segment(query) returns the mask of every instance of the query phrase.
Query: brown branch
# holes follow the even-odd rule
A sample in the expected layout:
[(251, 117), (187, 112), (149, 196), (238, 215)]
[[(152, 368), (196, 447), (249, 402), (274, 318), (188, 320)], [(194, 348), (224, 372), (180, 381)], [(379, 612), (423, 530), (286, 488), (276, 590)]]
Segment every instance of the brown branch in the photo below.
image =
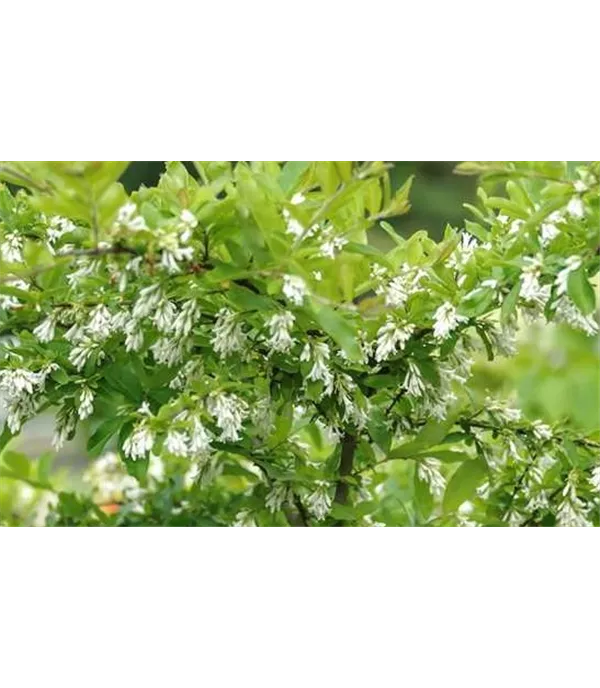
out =
[[(341, 450), (341, 456), (338, 477), (334, 499), (334, 503), (342, 505), (346, 504), (348, 498), (349, 486), (346, 478), (352, 474), (355, 451), (357, 446), (357, 437), (347, 432), (343, 435)], [(344, 525), (344, 521), (336, 521), (334, 525)]]

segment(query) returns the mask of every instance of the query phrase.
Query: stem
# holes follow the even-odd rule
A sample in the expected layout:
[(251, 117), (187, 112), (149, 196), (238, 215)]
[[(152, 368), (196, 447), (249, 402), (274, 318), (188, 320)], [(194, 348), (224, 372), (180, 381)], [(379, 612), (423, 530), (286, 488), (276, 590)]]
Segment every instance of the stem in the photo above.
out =
[[(345, 505), (348, 497), (349, 487), (346, 478), (351, 475), (353, 467), (354, 457), (357, 444), (357, 440), (356, 436), (346, 432), (342, 440), (341, 457), (340, 461), (339, 474), (334, 499), (334, 503)], [(345, 524), (342, 521), (338, 521), (334, 524), (338, 526)]]

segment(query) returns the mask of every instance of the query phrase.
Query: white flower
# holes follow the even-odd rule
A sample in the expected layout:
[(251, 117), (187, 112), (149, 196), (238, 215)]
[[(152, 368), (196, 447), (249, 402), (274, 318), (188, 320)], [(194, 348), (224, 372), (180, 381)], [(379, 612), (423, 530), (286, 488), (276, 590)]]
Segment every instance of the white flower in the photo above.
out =
[(546, 246), (550, 243), (558, 236), (560, 232), (556, 226), (556, 225), (550, 222), (541, 224), (541, 241), (543, 246)]
[(112, 318), (112, 328), (116, 331), (125, 331), (127, 326), (131, 320), (131, 315), (127, 309), (122, 309), (117, 312)]
[(50, 315), (37, 326), (33, 331), (34, 336), (38, 338), (40, 342), (47, 343), (53, 340), (55, 335), (55, 327), (56, 323), (54, 315)]
[(105, 357), (105, 353), (100, 348), (100, 344), (84, 336), (71, 351), (69, 354), (69, 361), (80, 371), (85, 365), (90, 357), (95, 353), (97, 354), (96, 363), (98, 363)]
[(548, 287), (542, 287), (539, 282), (539, 278), (541, 270), (541, 264), (539, 260), (535, 258), (527, 257), (524, 259), (526, 263), (522, 270), (521, 277), (520, 296), (526, 301), (536, 304), (543, 305), (548, 296), (550, 291)]
[(168, 452), (176, 456), (185, 457), (189, 455), (188, 440), (187, 435), (183, 432), (176, 430), (169, 430), (165, 442), (165, 446)]
[(298, 239), (302, 237), (304, 233), (304, 228), (300, 222), (296, 219), (292, 217), (287, 210), (284, 210), (284, 217), (286, 220), (286, 233), (291, 235)]
[(525, 517), (515, 509), (511, 508), (505, 519), (508, 523), (510, 527), (519, 527), (524, 523)]
[(128, 202), (119, 209), (116, 221), (113, 228), (117, 229), (121, 226), (133, 231), (147, 230), (148, 228), (143, 217), (137, 214), (137, 206), (132, 202)]
[(570, 273), (575, 271), (581, 267), (582, 261), (579, 256), (574, 255), (567, 258), (565, 268), (558, 273), (555, 283), (557, 287), (557, 295), (560, 296), (565, 295), (567, 291), (568, 281)]
[(45, 380), (45, 375), (25, 369), (4, 369), (0, 371), (0, 391), (4, 392), (9, 399), (16, 398), (26, 394), (31, 395), (35, 391), (42, 386)]
[(76, 416), (73, 409), (65, 407), (62, 407), (57, 414), (57, 420), (54, 434), (51, 443), (55, 451), (59, 451), (62, 447), (67, 439), (73, 434), (76, 426)]
[(466, 317), (458, 315), (454, 306), (450, 303), (446, 302), (437, 309), (434, 315), (434, 336), (439, 339), (445, 339), (460, 323), (468, 321)]
[(4, 240), (0, 245), (0, 253), (3, 259), (8, 262), (19, 263), (23, 261), (22, 251), (23, 245), (23, 239), (17, 233), (8, 233), (4, 235)]
[(180, 219), (185, 228), (192, 230), (197, 227), (198, 223), (197, 219), (191, 211), (187, 209), (183, 209), (180, 214)]
[(300, 192), (299, 192), (295, 194), (294, 195), (290, 201), (292, 205), (299, 205), (303, 203), (306, 199), (304, 195)]
[(80, 419), (83, 420), (92, 415), (93, 411), (93, 407), (94, 395), (93, 391), (87, 386), (83, 386), (80, 391), (79, 398), (78, 414)]
[(132, 315), (134, 319), (139, 320), (152, 314), (155, 310), (160, 301), (164, 298), (159, 284), (154, 284), (140, 290), (132, 311)]
[(317, 520), (321, 520), (325, 518), (331, 507), (332, 499), (329, 493), (329, 487), (327, 482), (320, 480), (315, 481), (315, 490), (307, 497), (307, 508)]
[(285, 503), (293, 497), (293, 493), (286, 483), (275, 481), (266, 498), (265, 504), (268, 510), (272, 513), (280, 510)]
[(211, 342), (215, 351), (221, 358), (225, 358), (232, 353), (243, 350), (247, 342), (247, 338), (235, 313), (226, 308), (222, 308), (218, 313), (214, 328), (214, 333)]
[(385, 292), (385, 305), (397, 308), (404, 306), (407, 302), (410, 296), (421, 290), (421, 280), (428, 275), (423, 269), (411, 267), (409, 264), (404, 264), (401, 269), (401, 273), (392, 279), (386, 287), (376, 289), (377, 293)]
[(112, 317), (107, 308), (101, 304), (94, 308), (91, 313), (91, 319), (86, 329), (88, 334), (93, 337), (96, 341), (107, 339), (113, 330)]
[(51, 247), (65, 234), (75, 231), (76, 227), (72, 221), (66, 218), (59, 216), (53, 216), (50, 220), (49, 225), (46, 230), (48, 241)]
[(85, 329), (83, 325), (79, 323), (74, 323), (64, 335), (65, 340), (66, 340), (72, 344), (76, 344), (85, 338)]
[(448, 266), (457, 270), (462, 269), (470, 260), (479, 245), (477, 240), (466, 232), (461, 232), (460, 238), (460, 242), (447, 261)]
[(420, 370), (416, 364), (411, 361), (408, 361), (408, 369), (402, 386), (406, 391), (408, 395), (416, 397), (421, 397), (425, 391), (426, 387), (422, 376)]
[(169, 245), (161, 250), (161, 259), (160, 264), (169, 274), (177, 274), (181, 272), (181, 267), (179, 266), (179, 262), (192, 260), (193, 256), (193, 247), (187, 247), (173, 246)]
[(197, 456), (203, 456), (210, 452), (211, 446), (211, 439), (209, 434), (202, 423), (198, 418), (193, 418), (193, 425), (190, 437), (189, 448), (191, 454)]
[(319, 271), (317, 270), (312, 273), (315, 280), (319, 282), (323, 279), (321, 271)]
[(135, 320), (130, 320), (125, 327), (125, 346), (127, 353), (132, 351), (137, 352), (143, 347), (143, 333), (139, 322)]
[(505, 225), (508, 223), (509, 219), (510, 218), (506, 215), (500, 214), (497, 216), (497, 220), (501, 225)]
[(158, 330), (164, 333), (171, 331), (174, 325), (175, 319), (177, 315), (177, 309), (173, 303), (167, 299), (162, 299), (158, 304), (152, 318), (152, 320)]
[(584, 331), (587, 335), (592, 336), (599, 332), (599, 327), (592, 314), (584, 316), (571, 300), (567, 296), (563, 296), (556, 301), (552, 306), (555, 311), (555, 317), (557, 322), (563, 322), (576, 329)]
[(440, 471), (441, 462), (437, 459), (430, 457), (418, 461), (417, 468), (417, 473), (420, 480), (428, 484), (432, 495), (438, 498), (442, 496), (444, 492), (446, 484), (445, 478)]
[(165, 365), (172, 367), (182, 361), (184, 356), (189, 350), (191, 345), (189, 340), (181, 339), (172, 339), (168, 337), (161, 337), (150, 347), (155, 360), (158, 364)]
[(294, 315), (288, 310), (281, 314), (276, 314), (271, 317), (267, 323), (271, 335), (268, 341), (268, 345), (271, 351), (285, 353), (289, 351), (293, 345), (295, 340), (291, 336), (290, 332), (293, 326), (295, 319)]
[(592, 525), (587, 518), (587, 509), (582, 500), (578, 498), (576, 490), (574, 473), (572, 471), (563, 490), (563, 500), (560, 505), (557, 514), (557, 524), (561, 527), (587, 527)]
[(385, 360), (396, 353), (398, 349), (403, 350), (407, 342), (415, 330), (414, 324), (406, 324), (400, 325), (394, 321), (392, 317), (388, 316), (386, 323), (378, 330), (377, 335), (375, 358), (378, 362)]
[(534, 436), (538, 441), (543, 442), (552, 439), (552, 432), (551, 428), (540, 420), (535, 420), (532, 424)]
[[(21, 304), (18, 298), (12, 295), (0, 294), (0, 308), (7, 310), (18, 308)], [(24, 291), (29, 291), (29, 284), (19, 279), (10, 279), (5, 282), (6, 286), (7, 286)]]
[(245, 509), (240, 511), (237, 515), (235, 520), (233, 524), (234, 527), (256, 527), (257, 525), (253, 515), (249, 510)]
[(220, 440), (234, 442), (239, 441), (243, 422), (248, 414), (248, 406), (245, 401), (233, 394), (218, 393), (209, 397), (207, 401), (207, 409), (216, 421), (217, 426), (221, 431)]
[(334, 259), (337, 252), (341, 251), (342, 249), (348, 242), (345, 238), (341, 237), (334, 237), (329, 239), (322, 243), (320, 248), (320, 252), (322, 256), (327, 258)]
[(29, 396), (18, 396), (8, 400), (6, 407), (6, 423), (12, 434), (17, 434), (20, 430), (24, 422), (33, 416), (36, 412), (39, 406), (39, 402), (36, 398)]
[(524, 221), (520, 219), (516, 219), (510, 224), (509, 231), (509, 235), (513, 235), (519, 232), (524, 223)]
[(520, 409), (508, 407), (504, 402), (486, 396), (485, 403), (487, 410), (497, 415), (502, 422), (509, 423), (521, 421), (522, 415)]
[(312, 354), (313, 365), (307, 377), (310, 381), (322, 381), (325, 385), (324, 394), (328, 395), (331, 394), (333, 387), (333, 377), (328, 365), (330, 357), (330, 350), (329, 345), (323, 342), (314, 344), (311, 351), (311, 346), (307, 343), (302, 352), (300, 358), (301, 362), (310, 360)]
[(301, 306), (307, 293), (307, 288), (303, 278), (293, 275), (284, 275), (283, 280), (283, 293), (292, 303), (298, 306)]
[(142, 421), (135, 426), (132, 433), (125, 441), (123, 445), (123, 450), (126, 455), (133, 460), (144, 458), (152, 449), (154, 444), (154, 434), (145, 421)]
[(180, 338), (190, 334), (195, 323), (200, 318), (200, 310), (197, 302), (193, 299), (185, 302), (183, 305), (172, 326), (173, 333)]
[(600, 465), (594, 468), (591, 475), (590, 479), (590, 483), (596, 492), (600, 493)]
[(583, 218), (584, 214), (584, 206), (582, 200), (578, 197), (573, 197), (569, 202), (566, 209), (568, 214), (575, 219), (579, 219)]

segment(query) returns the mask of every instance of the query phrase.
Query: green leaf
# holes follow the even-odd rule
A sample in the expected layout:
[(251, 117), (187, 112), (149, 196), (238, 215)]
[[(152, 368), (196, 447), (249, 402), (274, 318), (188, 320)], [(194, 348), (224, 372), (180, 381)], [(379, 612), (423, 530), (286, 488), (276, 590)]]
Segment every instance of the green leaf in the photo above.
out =
[(275, 429), (268, 441), (267, 447), (271, 448), (277, 446), (285, 440), (289, 434), (293, 420), (293, 406), (292, 402), (287, 402), (278, 414), (275, 420)]
[(309, 161), (289, 161), (285, 163), (279, 178), (279, 184), (282, 190), (287, 194), (293, 190), (305, 171), (309, 166)]
[(4, 284), (0, 284), (0, 294), (4, 294), (15, 297), (22, 300), (31, 302), (35, 302), (37, 298), (37, 294), (33, 292), (26, 291), (21, 289)]
[(382, 408), (374, 407), (369, 415), (369, 419), (367, 425), (367, 429), (370, 436), (373, 441), (383, 451), (387, 453), (391, 445), (392, 435), (387, 425), (387, 419)]
[(459, 305), (458, 312), (462, 315), (470, 317), (477, 317), (489, 311), (496, 301), (496, 295), (494, 290), (488, 287), (483, 287), (474, 290), (463, 299)]
[(508, 294), (504, 299), (501, 309), (501, 321), (503, 325), (507, 325), (515, 311), (519, 297), (521, 283), (518, 281), (512, 288)]
[(258, 310), (265, 311), (272, 309), (274, 304), (272, 300), (255, 292), (248, 288), (236, 285), (232, 285), (227, 292), (227, 296), (232, 303), (241, 310), (250, 311)]
[(39, 458), (37, 464), (37, 474), (38, 480), (42, 483), (49, 483), (50, 474), (53, 462), (55, 458), (55, 454), (51, 451), (47, 451), (42, 454)]
[(488, 466), (482, 458), (463, 462), (456, 471), (451, 478), (446, 488), (443, 501), (443, 508), (446, 513), (455, 511), (462, 503), (470, 499), (474, 494), (476, 489), (486, 477), (488, 473)]
[(564, 450), (569, 461), (572, 466), (576, 468), (581, 466), (582, 461), (581, 456), (575, 444), (569, 439), (565, 438), (562, 442)]
[(3, 453), (2, 458), (3, 463), (17, 476), (21, 478), (28, 478), (31, 466), (31, 462), (28, 456), (23, 453), (9, 450), (8, 450)]
[(428, 458), (430, 457), (435, 458), (444, 463), (457, 463), (472, 460), (472, 458), (467, 452), (459, 451), (434, 449), (430, 451), (427, 451), (412, 457), (416, 460)]
[(330, 515), (333, 519), (340, 520), (345, 520), (349, 521), (357, 519), (357, 515), (354, 507), (347, 505), (343, 505), (334, 503), (331, 508)]
[(592, 313), (595, 309), (596, 303), (596, 295), (586, 276), (585, 272), (582, 267), (568, 274), (567, 291), (569, 296), (581, 312), (585, 315)]
[(52, 486), (50, 484), (36, 480), (32, 478), (16, 474), (15, 472), (9, 469), (0, 466), (0, 478), (3, 478), (27, 483), (28, 484), (37, 489), (48, 490), (52, 490)]
[(11, 441), (14, 436), (10, 430), (7, 424), (5, 424), (2, 432), (0, 435), (0, 453), (7, 444)]
[(95, 457), (99, 456), (110, 439), (119, 432), (125, 420), (124, 418), (118, 417), (116, 418), (111, 418), (102, 422), (90, 437), (87, 444), (87, 451), (90, 457)]
[(388, 454), (388, 459), (405, 458), (413, 458), (415, 454), (421, 454), (426, 448), (440, 444), (447, 434), (454, 421), (453, 419), (443, 421), (431, 420), (427, 422), (418, 435), (412, 440), (396, 448)]
[(356, 332), (352, 325), (338, 312), (328, 306), (315, 306), (312, 312), (313, 318), (319, 325), (345, 352), (350, 360), (360, 360), (362, 357), (362, 353), (357, 341), (357, 337)]
[(413, 485), (414, 483), (414, 491), (415, 505), (419, 513), (424, 520), (428, 518), (432, 511), (434, 503), (433, 496), (429, 488), (428, 484), (419, 478), (417, 470), (415, 466)]
[(401, 246), (405, 243), (405, 239), (398, 234), (394, 229), (392, 225), (385, 221), (380, 221), (379, 225), (394, 242), (397, 246)]

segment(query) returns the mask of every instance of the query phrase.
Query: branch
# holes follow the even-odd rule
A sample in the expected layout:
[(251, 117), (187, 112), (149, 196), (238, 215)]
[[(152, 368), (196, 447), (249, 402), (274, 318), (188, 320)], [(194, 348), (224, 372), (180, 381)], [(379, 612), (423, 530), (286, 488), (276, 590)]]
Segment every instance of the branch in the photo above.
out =
[[(343, 505), (347, 502), (349, 487), (346, 478), (351, 475), (353, 467), (354, 456), (357, 445), (357, 437), (346, 432), (342, 440), (341, 455), (339, 473), (334, 499), (334, 503)], [(345, 523), (342, 521), (336, 521), (335, 525), (339, 526)]]

